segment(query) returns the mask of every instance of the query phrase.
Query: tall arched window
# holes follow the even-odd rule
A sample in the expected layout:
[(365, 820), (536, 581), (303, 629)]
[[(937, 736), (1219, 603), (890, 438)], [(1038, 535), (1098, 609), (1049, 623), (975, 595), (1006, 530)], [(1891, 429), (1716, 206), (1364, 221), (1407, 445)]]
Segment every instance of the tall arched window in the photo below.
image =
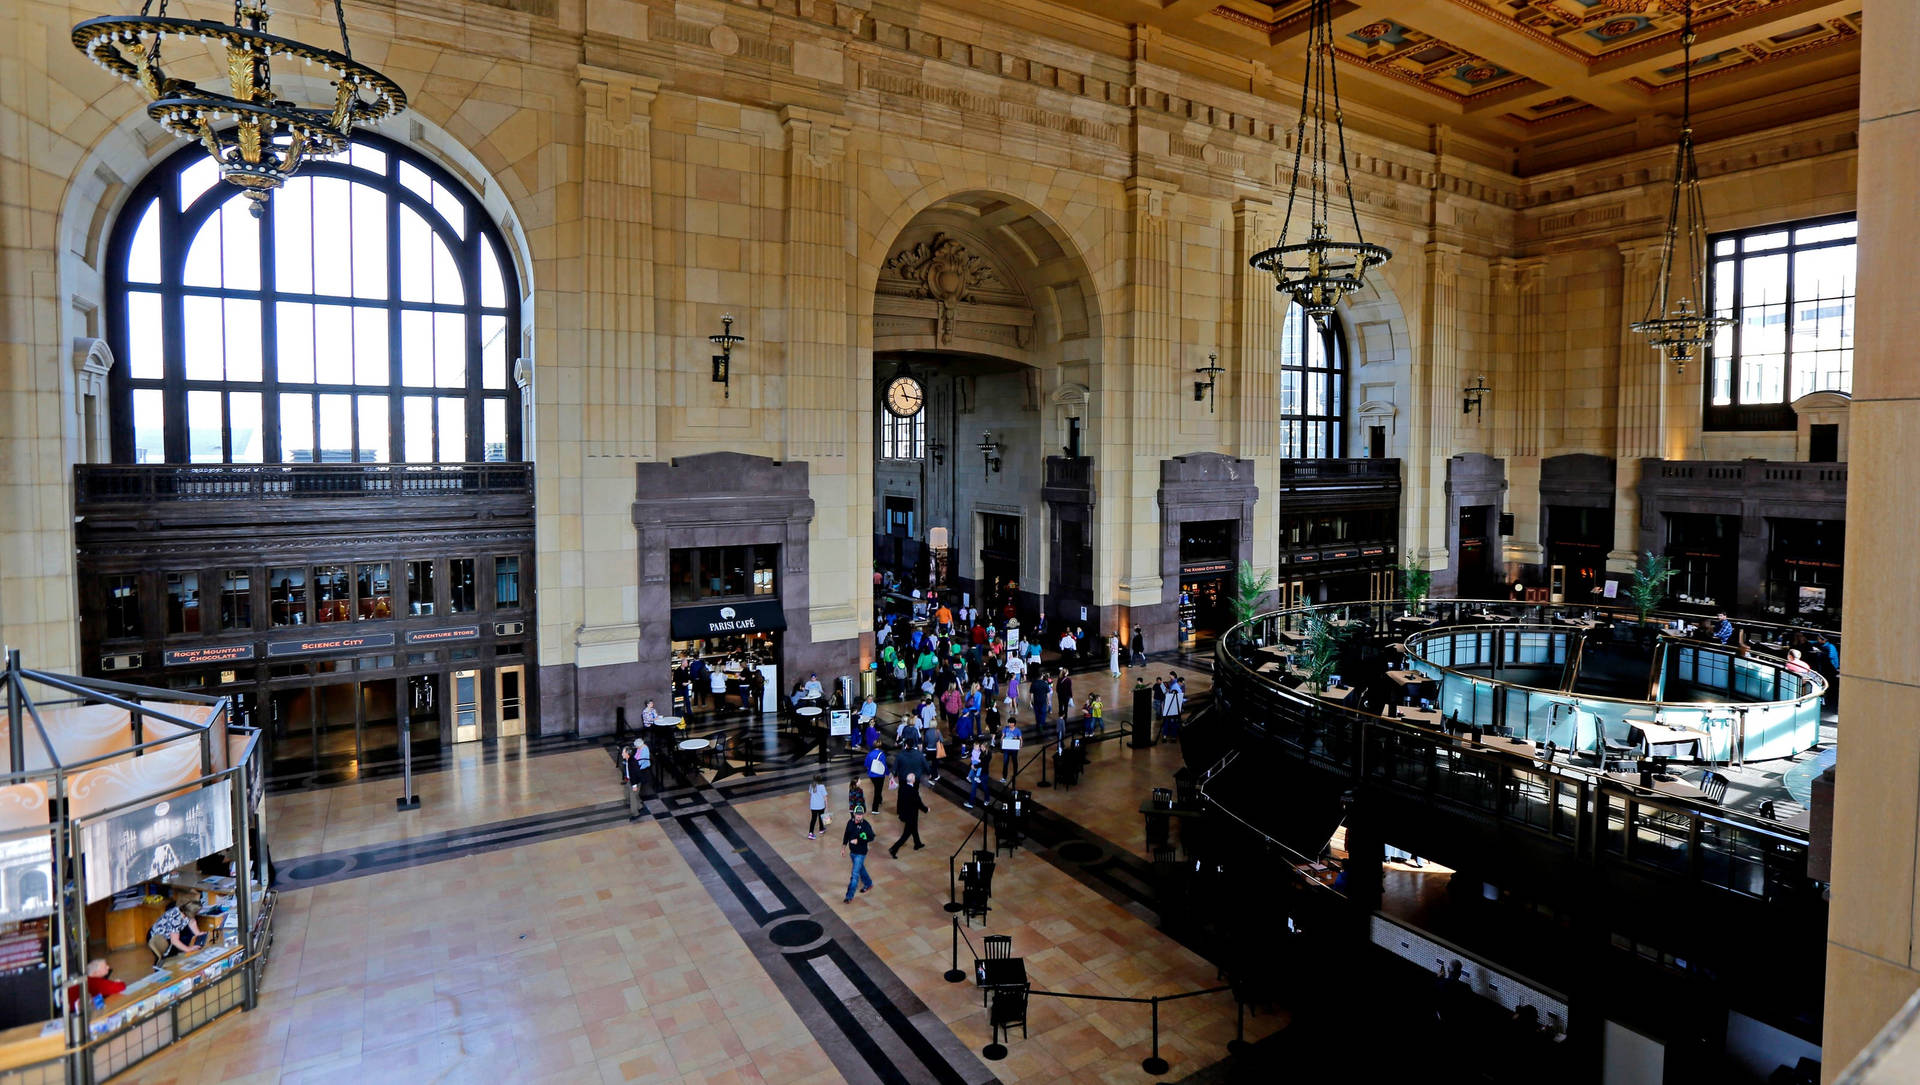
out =
[(214, 163), (198, 146), (182, 149), (144, 179), (118, 220), (109, 250), (108, 329), (120, 363), (113, 372), (112, 458), (122, 463), (460, 462), (521, 459), (521, 421), (510, 369), (519, 339), (519, 288), (500, 233), (476, 200), (449, 174), (392, 141), (364, 134), (338, 159), (308, 162), (255, 220), (237, 189), (219, 182)]
[(1329, 317), (1325, 329), (1307, 316), (1297, 304), (1290, 304), (1281, 330), (1280, 383), (1281, 455), (1286, 458), (1331, 458), (1345, 455), (1346, 366), (1336, 318)]

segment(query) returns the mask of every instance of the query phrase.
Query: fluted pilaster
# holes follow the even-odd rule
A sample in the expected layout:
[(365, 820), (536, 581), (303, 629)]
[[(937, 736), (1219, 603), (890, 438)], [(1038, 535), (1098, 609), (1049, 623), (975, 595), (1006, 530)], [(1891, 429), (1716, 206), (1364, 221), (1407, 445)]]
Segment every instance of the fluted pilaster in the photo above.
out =
[(582, 186), (583, 311), (581, 392), (583, 452), (589, 456), (619, 456), (650, 460), (655, 456), (657, 394), (654, 333), (654, 281), (650, 110), (660, 84), (658, 80), (582, 65), (578, 77), (585, 104)]

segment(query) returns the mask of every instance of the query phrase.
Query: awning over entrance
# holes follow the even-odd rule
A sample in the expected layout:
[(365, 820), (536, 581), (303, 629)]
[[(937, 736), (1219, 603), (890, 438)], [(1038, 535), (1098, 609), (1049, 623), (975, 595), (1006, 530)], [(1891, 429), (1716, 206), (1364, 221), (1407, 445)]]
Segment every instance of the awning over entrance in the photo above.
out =
[(671, 610), (671, 635), (676, 641), (733, 634), (785, 630), (786, 624), (781, 603), (777, 599), (716, 605), (678, 607)]

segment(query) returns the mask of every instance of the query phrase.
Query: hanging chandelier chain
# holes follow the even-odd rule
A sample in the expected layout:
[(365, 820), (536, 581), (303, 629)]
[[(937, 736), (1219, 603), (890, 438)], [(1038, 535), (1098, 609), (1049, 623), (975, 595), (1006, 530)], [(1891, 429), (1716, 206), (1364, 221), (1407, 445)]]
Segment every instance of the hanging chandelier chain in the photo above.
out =
[[(1338, 56), (1334, 41), (1331, 0), (1311, 0), (1291, 177), (1278, 244), (1251, 256), (1249, 264), (1274, 276), (1277, 291), (1286, 295), (1317, 323), (1323, 325), (1340, 301), (1365, 285), (1366, 272), (1391, 258), (1392, 251), (1366, 240), (1361, 230), (1346, 151), (1343, 114), (1338, 89)], [(1333, 234), (1334, 184), (1343, 184), (1354, 235), (1350, 240)], [(1297, 240), (1291, 227), (1297, 205), (1302, 205), (1310, 222)], [(1328, 156), (1338, 154), (1338, 178)]]
[(343, 54), (350, 58), (352, 54), (347, 29), (342, 0), (334, 0), (337, 22), (341, 40)]

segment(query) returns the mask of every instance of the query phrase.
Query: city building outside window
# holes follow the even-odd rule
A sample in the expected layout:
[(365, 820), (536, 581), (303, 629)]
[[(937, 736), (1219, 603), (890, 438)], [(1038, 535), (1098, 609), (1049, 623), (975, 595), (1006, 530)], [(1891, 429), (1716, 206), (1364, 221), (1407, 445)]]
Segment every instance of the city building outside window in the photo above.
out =
[(1715, 314), (1734, 320), (1719, 331), (1707, 357), (1705, 424), (1709, 429), (1793, 429), (1796, 421), (1789, 404), (1813, 391), (1851, 392), (1857, 250), (1857, 220), (1852, 215), (1773, 225), (1710, 238), (1709, 290)]

